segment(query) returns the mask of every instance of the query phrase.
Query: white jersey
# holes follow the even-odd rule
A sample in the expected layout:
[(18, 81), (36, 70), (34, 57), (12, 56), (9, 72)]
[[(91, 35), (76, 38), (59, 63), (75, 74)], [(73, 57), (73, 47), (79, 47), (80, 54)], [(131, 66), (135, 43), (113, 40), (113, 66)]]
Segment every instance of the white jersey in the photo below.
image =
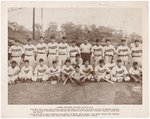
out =
[(129, 74), (134, 75), (140, 75), (142, 72), (142, 70), (139, 66), (138, 69), (135, 70), (134, 67), (131, 67), (129, 70)]
[(103, 52), (104, 52), (103, 46), (99, 45), (94, 45), (91, 50), (92, 54), (92, 57), (97, 56), (103, 56)]
[(48, 50), (48, 46), (44, 43), (40, 44), (42, 43), (40, 43), (36, 45), (37, 53), (38, 54), (47, 54)]
[(109, 69), (110, 70), (114, 69), (112, 68), (116, 66), (116, 63), (112, 62), (114, 63), (107, 63), (106, 65)]
[(84, 44), (86, 43), (82, 43), (80, 46), (80, 49), (82, 53), (90, 53), (92, 48), (92, 45), (90, 43)]
[(20, 69), (18, 66), (15, 66), (13, 69), (10, 65), (8, 68), (8, 75), (13, 75), (17, 72), (21, 70)]
[(32, 74), (33, 72), (33, 70), (31, 66), (25, 67), (24, 65), (21, 69), (21, 74)]
[(34, 55), (36, 51), (36, 47), (34, 45), (30, 45), (26, 44), (24, 47), (24, 54), (28, 56), (33, 56)]
[(69, 50), (70, 57), (75, 57), (77, 55), (75, 54), (80, 54), (80, 50), (77, 46), (73, 47), (71, 46), (70, 45)]
[(55, 43), (49, 43), (48, 46), (48, 50), (49, 54), (53, 54), (57, 55), (58, 51), (58, 45), (55, 41)]
[(58, 74), (61, 72), (61, 68), (59, 66), (53, 67), (53, 66), (49, 68), (49, 72), (51, 75)]
[(73, 65), (72, 67), (71, 65), (69, 66), (64, 65), (62, 68), (62, 72), (66, 74), (70, 74), (73, 70), (74, 71)]
[(43, 66), (37, 65), (34, 72), (35, 75), (40, 76), (46, 74), (48, 71), (48, 66), (44, 64)]
[(107, 72), (110, 72), (109, 68), (106, 66), (105, 65), (102, 67), (99, 65), (98, 64), (95, 68), (95, 73), (99, 75), (106, 75)]
[(122, 46), (118, 46), (117, 51), (118, 56), (128, 56), (131, 52), (128, 46), (124, 46), (120, 45)]
[(131, 48), (132, 54), (131, 53), (132, 57), (141, 57), (142, 55), (142, 48), (140, 44), (138, 47), (135, 46)]
[(71, 74), (71, 77), (76, 79), (79, 80), (83, 75), (83, 74), (79, 69), (79, 72), (75, 71), (74, 70)]
[(104, 46), (104, 55), (112, 55), (113, 56), (116, 51), (114, 46), (112, 45), (106, 46), (108, 45)]
[(112, 70), (112, 75), (116, 76), (117, 77), (121, 77), (127, 74), (128, 74), (128, 72), (125, 66), (121, 66), (120, 68), (117, 66), (115, 66)]
[(87, 74), (91, 73), (93, 71), (93, 67), (90, 65), (87, 66), (87, 67), (84, 65), (82, 65), (80, 69), (82, 73), (86, 75)]
[(61, 43), (59, 44), (58, 45), (58, 55), (67, 55), (68, 57), (69, 50), (68, 52), (69, 48), (68, 50), (69, 46), (67, 43)]
[(23, 48), (20, 46), (16, 46), (14, 45), (10, 47), (9, 49), (9, 53), (11, 53), (11, 57), (12, 56), (16, 57), (14, 56), (19, 57), (23, 54)]

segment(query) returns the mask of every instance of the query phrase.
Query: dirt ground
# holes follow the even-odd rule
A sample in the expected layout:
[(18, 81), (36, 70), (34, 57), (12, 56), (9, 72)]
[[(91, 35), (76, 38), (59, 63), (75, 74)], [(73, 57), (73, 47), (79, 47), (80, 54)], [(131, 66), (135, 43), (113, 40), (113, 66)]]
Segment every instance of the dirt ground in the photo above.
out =
[(53, 84), (47, 83), (49, 84), (36, 82), (32, 83), (22, 83), (8, 86), (8, 104), (39, 104), (43, 105), (50, 104), (99, 104), (97, 105), (104, 104), (142, 104), (142, 91), (134, 91), (135, 87), (140, 86), (142, 85), (140, 83), (126, 82), (120, 83), (116, 83), (113, 85), (109, 83), (105, 82), (96, 83), (94, 82), (89, 82), (87, 83), (83, 86), (78, 86), (72, 87), (74, 86), (70, 83), (65, 84), (67, 85), (62, 85), (62, 82), (59, 83), (55, 85)]

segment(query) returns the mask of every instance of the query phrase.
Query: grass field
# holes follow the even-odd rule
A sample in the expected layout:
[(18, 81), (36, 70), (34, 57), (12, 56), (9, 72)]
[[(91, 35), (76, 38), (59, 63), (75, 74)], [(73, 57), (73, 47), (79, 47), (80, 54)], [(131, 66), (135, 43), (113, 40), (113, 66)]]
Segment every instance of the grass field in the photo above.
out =
[(49, 84), (36, 82), (32, 83), (22, 83), (8, 86), (8, 98), (9, 96), (8, 103), (11, 104), (100, 104), (142, 104), (142, 91), (137, 92), (133, 91), (133, 87), (140, 86), (142, 85), (139, 83), (131, 83), (133, 82), (125, 83), (127, 82), (120, 83), (116, 83), (113, 85), (109, 83), (105, 82), (95, 83), (94, 82), (86, 83), (83, 88), (83, 86), (79, 86), (73, 87), (71, 83), (67, 83), (66, 85), (62, 85), (62, 81), (56, 85), (55, 85), (48, 83)]

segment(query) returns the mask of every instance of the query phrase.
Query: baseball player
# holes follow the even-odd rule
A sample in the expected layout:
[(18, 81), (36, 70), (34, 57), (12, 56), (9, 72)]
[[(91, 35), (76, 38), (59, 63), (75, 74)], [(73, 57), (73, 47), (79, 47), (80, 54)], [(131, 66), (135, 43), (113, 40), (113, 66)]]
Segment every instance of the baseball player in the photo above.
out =
[(24, 56), (25, 54), (24, 60), (28, 60), (31, 67), (32, 65), (33, 69), (35, 64), (35, 59), (36, 47), (31, 43), (31, 39), (29, 39), (31, 38), (27, 39), (27, 43), (24, 47)]
[(106, 64), (111, 62), (111, 58), (113, 55), (113, 59), (116, 51), (116, 50), (114, 46), (110, 44), (110, 40), (108, 39), (106, 39), (106, 46), (104, 46), (104, 59)]
[(44, 60), (43, 59), (39, 59), (39, 65), (36, 66), (34, 73), (35, 76), (33, 77), (33, 81), (38, 81), (42, 82), (43, 81), (47, 81), (48, 79), (48, 73), (47, 75), (48, 69), (48, 67), (45, 63), (44, 65)]
[(81, 59), (80, 54), (76, 54), (75, 59), (72, 60), (72, 65), (74, 68), (77, 64), (80, 68), (82, 66), (83, 62), (82, 57)]
[(131, 54), (133, 62), (138, 62), (139, 66), (142, 66), (142, 47), (140, 43), (139, 44), (139, 40), (135, 40), (135, 44), (134, 47), (131, 48)]
[(37, 53), (36, 51), (37, 57), (36, 58), (37, 61), (38, 63), (39, 59), (43, 59), (45, 61), (43, 62), (47, 64), (47, 57), (48, 51), (48, 47), (44, 42), (44, 37), (40, 37), (40, 41), (39, 39), (40, 44), (39, 42), (36, 46)]
[(21, 58), (23, 54), (23, 48), (20, 46), (19, 46), (17, 41), (15, 41), (13, 46), (10, 47), (9, 50), (10, 55), (11, 53), (12, 61), (16, 61), (17, 65), (20, 66), (22, 61), (22, 58)]
[(19, 74), (19, 78), (22, 80), (20, 81), (27, 82), (31, 82), (33, 77), (33, 70), (29, 63), (29, 60), (24, 60), (24, 65), (21, 69), (21, 72)]
[(112, 73), (111, 80), (117, 82), (115, 81), (122, 82), (123, 80), (126, 81), (130, 81), (130, 77), (128, 76), (128, 72), (125, 66), (122, 65), (122, 63), (121, 59), (118, 59), (117, 62), (117, 66), (116, 66), (112, 69)]
[(83, 85), (82, 79), (83, 80), (84, 79), (84, 75), (83, 74), (80, 70), (80, 67), (77, 65), (75, 65), (75, 70), (71, 73), (71, 77), (74, 82), (78, 85)]
[(74, 69), (72, 65), (71, 66), (71, 61), (68, 59), (67, 59), (64, 66), (62, 68), (62, 80), (65, 82), (62, 84), (67, 84), (65, 83), (69, 80), (68, 79), (72, 81), (70, 82), (73, 82), (71, 78), (71, 74), (73, 70), (74, 72)]
[(69, 52), (70, 56), (69, 54), (71, 60), (71, 64), (75, 59), (76, 54), (80, 54), (80, 49), (76, 46), (76, 42), (74, 41), (72, 41), (72, 44), (69, 48)]
[(52, 36), (51, 41), (48, 45), (48, 60), (49, 66), (52, 66), (52, 61), (56, 60), (56, 59), (58, 55), (58, 45), (55, 41), (55, 38), (53, 37)]
[(80, 45), (81, 57), (83, 59), (83, 63), (88, 60), (90, 64), (91, 54), (92, 45), (87, 41), (89, 40), (85, 40), (83, 41), (85, 42)]
[(52, 80), (58, 81), (60, 78), (60, 74), (61, 70), (60, 66), (57, 66), (57, 61), (55, 59), (53, 62), (52, 60), (52, 65), (49, 69), (49, 73), (48, 71), (49, 75), (49, 77), (50, 81), (54, 81)]
[(110, 79), (110, 72), (109, 68), (104, 65), (105, 64), (103, 59), (99, 60), (99, 66), (98, 64), (95, 68), (95, 77), (98, 83), (99, 82), (102, 80), (106, 80), (106, 81)]
[(113, 67), (117, 66), (116, 65), (115, 60), (114, 62), (113, 56), (108, 57), (110, 58), (110, 64), (109, 62), (107, 63), (106, 64), (107, 67), (109, 68), (110, 72), (112, 71)]
[(122, 60), (123, 65), (127, 66), (128, 62), (129, 54), (130, 56), (131, 52), (129, 48), (126, 44), (126, 40), (124, 39), (121, 40), (122, 44), (121, 46), (118, 46), (117, 51), (116, 50), (118, 57), (118, 58)]
[(141, 82), (142, 84), (142, 69), (138, 66), (138, 62), (133, 62), (133, 68), (132, 66), (129, 70), (129, 74), (131, 78), (131, 80), (134, 80), (136, 82)]
[(20, 69), (17, 65), (16, 61), (12, 61), (10, 66), (8, 68), (8, 84), (15, 84), (15, 81), (18, 80), (18, 76), (19, 76)]
[(64, 64), (66, 60), (69, 56), (69, 52), (68, 49), (69, 51), (69, 46), (66, 42), (66, 38), (67, 39), (64, 35), (62, 38), (62, 42), (58, 44), (58, 62), (60, 66), (64, 65)]
[(96, 39), (96, 45), (93, 46), (91, 50), (92, 54), (92, 58), (94, 62), (93, 61), (94, 65), (95, 66), (99, 64), (99, 60), (102, 59), (103, 59), (103, 53), (104, 51), (103, 46), (100, 45), (100, 43), (99, 39)]
[(89, 66), (89, 61), (87, 61), (89, 60), (85, 61), (84, 65), (82, 65), (80, 69), (84, 76), (84, 80), (83, 78), (82, 82), (85, 82), (86, 80), (91, 81), (95, 80), (93, 78), (93, 74), (92, 76), (93, 72), (93, 68), (90, 64)]

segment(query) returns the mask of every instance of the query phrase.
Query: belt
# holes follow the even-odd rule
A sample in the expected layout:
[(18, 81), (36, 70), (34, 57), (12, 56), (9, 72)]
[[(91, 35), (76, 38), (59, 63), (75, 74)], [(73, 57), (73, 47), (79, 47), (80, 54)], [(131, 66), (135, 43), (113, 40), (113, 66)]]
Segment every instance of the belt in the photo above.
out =
[(36, 54), (47, 54), (45, 53), (39, 52)]
[(93, 55), (97, 57), (99, 56), (103, 56), (101, 55)]
[(14, 57), (22, 57), (20, 56), (11, 56)]
[(69, 56), (72, 57), (76, 57), (74, 56)]
[(32, 55), (26, 55), (25, 53), (25, 56), (34, 56)]
[(56, 55), (58, 53), (49, 53), (49, 55)]
[(117, 55), (120, 56), (129, 56), (127, 55)]
[(104, 54), (106, 55), (104, 56), (114, 56), (112, 55)]
[(134, 57), (142, 57), (140, 56), (131, 56)]
[(67, 55), (65, 54), (60, 54), (59, 52), (59, 55)]

